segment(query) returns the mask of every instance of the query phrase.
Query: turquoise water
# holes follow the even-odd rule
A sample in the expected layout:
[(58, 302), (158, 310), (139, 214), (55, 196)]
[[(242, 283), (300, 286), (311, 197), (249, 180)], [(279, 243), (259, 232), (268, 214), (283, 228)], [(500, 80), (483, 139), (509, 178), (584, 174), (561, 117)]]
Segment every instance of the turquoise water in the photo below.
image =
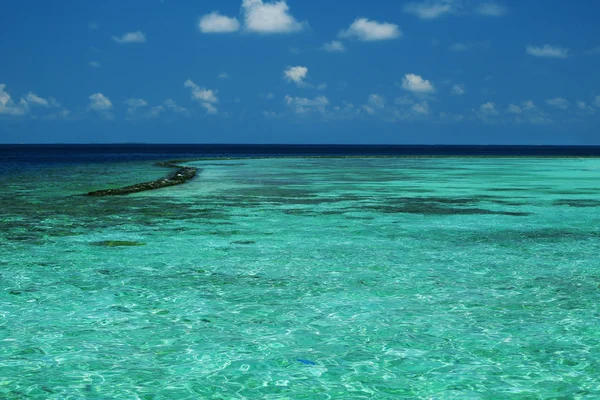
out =
[(122, 197), (92, 198), (78, 195), (91, 190), (122, 186), (163, 176), (166, 171), (147, 162), (57, 166), (0, 178), (0, 399), (83, 399), (395, 399), (600, 398), (600, 159), (470, 158), (291, 158), (287, 159), (213, 160), (186, 163), (203, 169), (196, 179), (184, 185)]

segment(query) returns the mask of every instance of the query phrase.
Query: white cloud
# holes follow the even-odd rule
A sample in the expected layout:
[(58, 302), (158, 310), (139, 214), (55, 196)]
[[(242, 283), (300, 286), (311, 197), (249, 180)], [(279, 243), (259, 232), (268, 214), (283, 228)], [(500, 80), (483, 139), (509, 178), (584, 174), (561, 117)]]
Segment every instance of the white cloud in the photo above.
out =
[(576, 103), (577, 108), (582, 111), (588, 114), (592, 114), (596, 111), (591, 106), (586, 104), (584, 101), (578, 100)]
[(489, 1), (484, 3), (477, 5), (474, 10), (477, 14), (484, 15), (484, 16), (501, 17), (507, 14), (507, 10), (502, 6), (492, 1)]
[(493, 102), (489, 102), (482, 104), (478, 109), (478, 113), (483, 116), (495, 116), (499, 114)]
[[(506, 109), (507, 113), (512, 114), (512, 118), (503, 122), (511, 121), (517, 123), (545, 124), (553, 122), (547, 113), (537, 107), (532, 100), (526, 100), (517, 105), (512, 103)], [(490, 121), (485, 121), (485, 118), (481, 118), (486, 122), (492, 122)], [(479, 115), (480, 119), (481, 115)]]
[(198, 25), (199, 30), (204, 33), (229, 33), (239, 31), (240, 25), (237, 19), (225, 16), (218, 13), (217, 11), (213, 11), (212, 13), (204, 15), (199, 18)]
[(427, 102), (425, 101), (421, 101), (423, 102), (415, 103), (411, 108), (411, 109), (414, 113), (422, 115), (428, 115), (430, 112), (430, 108)]
[(286, 95), (284, 99), (286, 104), (291, 107), (292, 107), (295, 112), (300, 114), (309, 112), (314, 111), (318, 111), (325, 114), (326, 108), (329, 104), (329, 100), (324, 96), (318, 96), (313, 99), (297, 97), (293, 97)]
[(120, 44), (133, 43), (143, 43), (147, 40), (145, 34), (140, 31), (136, 31), (134, 32), (130, 32), (126, 33), (119, 37), (120, 36), (113, 36), (112, 38), (115, 42)]
[(5, 84), (0, 84), (0, 115), (23, 116), (21, 115), (29, 114), (34, 120), (37, 116), (31, 114), (31, 109), (35, 107), (42, 107), (48, 109), (62, 109), (49, 114), (42, 115), (42, 118), (47, 120), (58, 119), (65, 119), (71, 112), (63, 107), (55, 98), (50, 97), (46, 99), (39, 96), (32, 92), (27, 93), (17, 104), (5, 90), (6, 86)]
[(455, 95), (464, 95), (466, 91), (465, 92), (465, 88), (464, 84), (454, 84), (452, 87), (452, 94)]
[(23, 99), (17, 104), (12, 100), (10, 95), (5, 91), (6, 85), (4, 84), (0, 84), (0, 115), (5, 115), (20, 116), (26, 114), (28, 111), (28, 107), (27, 102)]
[(385, 108), (386, 101), (384, 97), (378, 94), (373, 93), (368, 96), (367, 104), (363, 105), (362, 108), (364, 110), (370, 115), (376, 114), (377, 110), (381, 110)]
[(99, 111), (107, 111), (112, 109), (112, 104), (110, 100), (105, 96), (101, 93), (96, 93), (89, 96), (90, 103), (88, 109)]
[(445, 112), (440, 112), (439, 114), (440, 120), (445, 121), (455, 122), (459, 122), (464, 120), (464, 116), (461, 114), (457, 114)]
[(404, 76), (402, 83), (402, 87), (406, 90), (417, 93), (431, 93), (435, 91), (435, 90), (430, 81), (424, 79), (420, 76), (415, 74), (409, 73)]
[(218, 113), (218, 109), (212, 104), (208, 103), (201, 103), (201, 106), (206, 109), (207, 114), (216, 114)]
[(191, 89), (192, 93), (192, 99), (197, 100), (203, 108), (205, 108), (208, 114), (216, 114), (218, 111), (214, 104), (218, 103), (218, 99), (216, 95), (217, 92), (212, 90), (203, 88), (196, 84), (192, 81), (188, 79), (184, 84), (184, 87)]
[(555, 58), (567, 58), (569, 55), (569, 51), (568, 49), (557, 46), (547, 44), (541, 47), (527, 46), (526, 49), (527, 54), (538, 57)]
[(376, 108), (382, 108), (384, 107), (386, 102), (384, 97), (378, 94), (370, 94), (368, 100), (369, 105)]
[(522, 102), (523, 109), (526, 110), (531, 110), (537, 108), (532, 100), (526, 100)]
[(598, 46), (586, 52), (586, 54), (591, 55), (595, 55), (600, 54), (600, 46)]
[(218, 79), (229, 79), (230, 77), (229, 73), (223, 72), (218, 75)]
[(215, 103), (219, 102), (216, 96), (216, 91), (199, 87), (199, 86), (192, 81), (188, 80), (184, 83), (184, 87), (192, 88), (192, 98), (202, 102)]
[(45, 107), (49, 107), (49, 101), (38, 96), (32, 92), (30, 92), (26, 95), (25, 99), (29, 105), (36, 105)]
[(300, 31), (304, 28), (304, 24), (298, 22), (289, 12), (289, 7), (284, 0), (266, 3), (261, 0), (243, 0), (242, 5), (242, 10), (244, 14), (245, 22), (245, 30), (262, 34), (281, 33), (288, 33)]
[(125, 101), (125, 103), (130, 107), (143, 107), (148, 105), (147, 101), (141, 98), (131, 98)]
[(163, 103), (164, 106), (168, 109), (176, 113), (181, 114), (189, 115), (190, 111), (186, 108), (178, 105), (173, 99), (169, 98), (167, 98)]
[[(186, 108), (179, 106), (172, 98), (167, 98), (161, 105), (153, 106), (146, 112), (141, 116), (147, 118), (153, 118), (157, 117), (163, 113), (167, 111), (171, 111), (175, 113), (180, 114), (189, 115), (190, 111)], [(137, 113), (138, 108), (145, 108), (148, 104), (146, 100), (133, 98), (134, 99), (129, 99), (125, 102), (129, 107), (127, 111), (130, 117), (135, 117)]]
[(295, 66), (293, 67), (288, 67), (284, 72), (284, 79), (289, 82), (293, 82), (297, 84), (296, 85), (300, 87), (305, 86), (304, 80), (307, 76), (308, 68), (303, 66)]
[(161, 105), (157, 106), (152, 107), (148, 113), (148, 117), (152, 118), (157, 117), (163, 112), (165, 111), (165, 107)]
[(478, 0), (474, 1), (462, 0), (424, 0), (422, 1), (414, 1), (406, 4), (403, 8), (404, 12), (412, 14), (423, 20), (433, 20), (448, 15), (464, 15), (475, 14), (494, 17), (500, 17), (507, 14), (506, 8), (492, 0)]
[(410, 121), (419, 120), (423, 120), (425, 116), (429, 116), (431, 113), (431, 108), (426, 100), (416, 101), (407, 96), (398, 97), (394, 101), (394, 105), (388, 106), (384, 97), (378, 94), (371, 94), (368, 99), (367, 104), (362, 105), (361, 109), (369, 115), (378, 115), (382, 117), (384, 121), (393, 122), (400, 120)]
[(400, 106), (399, 108), (393, 107), (389, 108), (390, 113), (387, 119), (391, 121), (403, 120), (407, 121), (422, 120), (427, 116), (431, 115), (431, 109), (427, 101), (422, 101), (416, 102), (405, 96), (395, 99), (396, 105)]
[(507, 107), (507, 112), (514, 114), (521, 114), (523, 111), (520, 106), (513, 104), (509, 104), (508, 109)]
[(371, 106), (367, 105), (363, 105), (362, 108), (364, 110), (370, 115), (374, 115), (376, 112)]
[(565, 99), (561, 97), (558, 97), (546, 100), (546, 103), (551, 106), (562, 109), (567, 109), (569, 106), (569, 102)]
[(595, 106), (599, 108), (600, 108), (600, 95), (598, 95), (595, 97), (594, 104)]
[(17, 104), (5, 90), (6, 86), (5, 84), (0, 84), (0, 115), (21, 116), (28, 114), (34, 119), (38, 116), (30, 114), (33, 107), (42, 107), (48, 109), (62, 109), (49, 114), (42, 115), (42, 118), (49, 120), (50, 119), (62, 119), (67, 117), (70, 113), (70, 111), (62, 107), (62, 105), (55, 99), (51, 97), (45, 99), (32, 92), (28, 92)]
[(279, 117), (280, 115), (273, 111), (267, 110), (268, 111), (263, 111), (263, 115), (268, 118), (272, 118)]
[(63, 108), (63, 109), (56, 113), (53, 113), (42, 116), (43, 120), (56, 120), (60, 119), (65, 120), (69, 119), (71, 112), (67, 109)]
[(101, 93), (96, 93), (89, 96), (90, 103), (88, 106), (88, 110), (92, 110), (98, 112), (102, 115), (107, 119), (114, 119), (114, 116), (109, 112), (113, 106), (110, 100), (105, 96)]
[(137, 109), (140, 108), (144, 107), (148, 105), (147, 101), (141, 98), (130, 98), (125, 101), (125, 104), (128, 105), (127, 113), (131, 116), (135, 115)]
[(397, 25), (390, 23), (373, 21), (366, 18), (357, 18), (350, 26), (347, 30), (343, 30), (339, 33), (339, 37), (344, 38), (356, 38), (362, 41), (373, 41), (395, 39), (402, 36), (402, 32)]
[(334, 40), (332, 41), (324, 44), (322, 47), (323, 50), (329, 52), (345, 52), (346, 50), (345, 46), (344, 45), (341, 41)]
[(453, 0), (427, 0), (420, 2), (413, 2), (405, 4), (403, 8), (404, 12), (416, 15), (419, 18), (425, 20), (430, 20), (438, 18), (450, 13), (455, 12), (455, 5)]
[(100, 63), (97, 61), (92, 61), (88, 64), (92, 67), (96, 68), (100, 68)]

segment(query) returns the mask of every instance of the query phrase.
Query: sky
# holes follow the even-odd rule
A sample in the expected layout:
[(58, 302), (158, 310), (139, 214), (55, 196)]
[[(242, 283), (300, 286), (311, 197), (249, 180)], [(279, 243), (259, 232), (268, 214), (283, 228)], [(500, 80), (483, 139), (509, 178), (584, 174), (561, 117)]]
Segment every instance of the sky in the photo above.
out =
[(130, 0), (126, 1), (40, 0), (3, 1), (0, 22), (0, 143), (226, 143), (373, 144), (600, 144), (600, 1), (544, 0), (344, 0)]

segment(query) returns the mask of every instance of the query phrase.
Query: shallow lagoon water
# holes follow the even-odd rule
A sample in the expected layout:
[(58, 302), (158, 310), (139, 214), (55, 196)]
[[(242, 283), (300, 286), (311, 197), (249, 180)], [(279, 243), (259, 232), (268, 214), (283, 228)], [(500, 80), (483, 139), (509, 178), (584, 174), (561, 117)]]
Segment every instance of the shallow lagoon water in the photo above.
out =
[(600, 160), (583, 158), (275, 158), (187, 162), (202, 169), (197, 178), (184, 185), (122, 197), (90, 198), (79, 194), (158, 178), (167, 171), (146, 162), (51, 166), (0, 177), (0, 222), (0, 398), (230, 399), (235, 398), (287, 399), (510, 398), (583, 398), (600, 396)]

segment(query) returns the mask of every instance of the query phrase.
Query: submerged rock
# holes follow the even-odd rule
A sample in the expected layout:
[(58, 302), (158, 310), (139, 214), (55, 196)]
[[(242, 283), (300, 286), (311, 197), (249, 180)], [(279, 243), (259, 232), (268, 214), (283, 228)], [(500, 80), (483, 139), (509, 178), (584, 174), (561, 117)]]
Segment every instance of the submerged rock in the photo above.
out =
[(162, 188), (182, 184), (195, 177), (198, 169), (191, 167), (182, 167), (174, 165), (167, 165), (173, 167), (178, 167), (178, 170), (164, 178), (152, 181), (140, 183), (120, 188), (99, 190), (86, 193), (90, 196), (103, 196), (124, 195)]

